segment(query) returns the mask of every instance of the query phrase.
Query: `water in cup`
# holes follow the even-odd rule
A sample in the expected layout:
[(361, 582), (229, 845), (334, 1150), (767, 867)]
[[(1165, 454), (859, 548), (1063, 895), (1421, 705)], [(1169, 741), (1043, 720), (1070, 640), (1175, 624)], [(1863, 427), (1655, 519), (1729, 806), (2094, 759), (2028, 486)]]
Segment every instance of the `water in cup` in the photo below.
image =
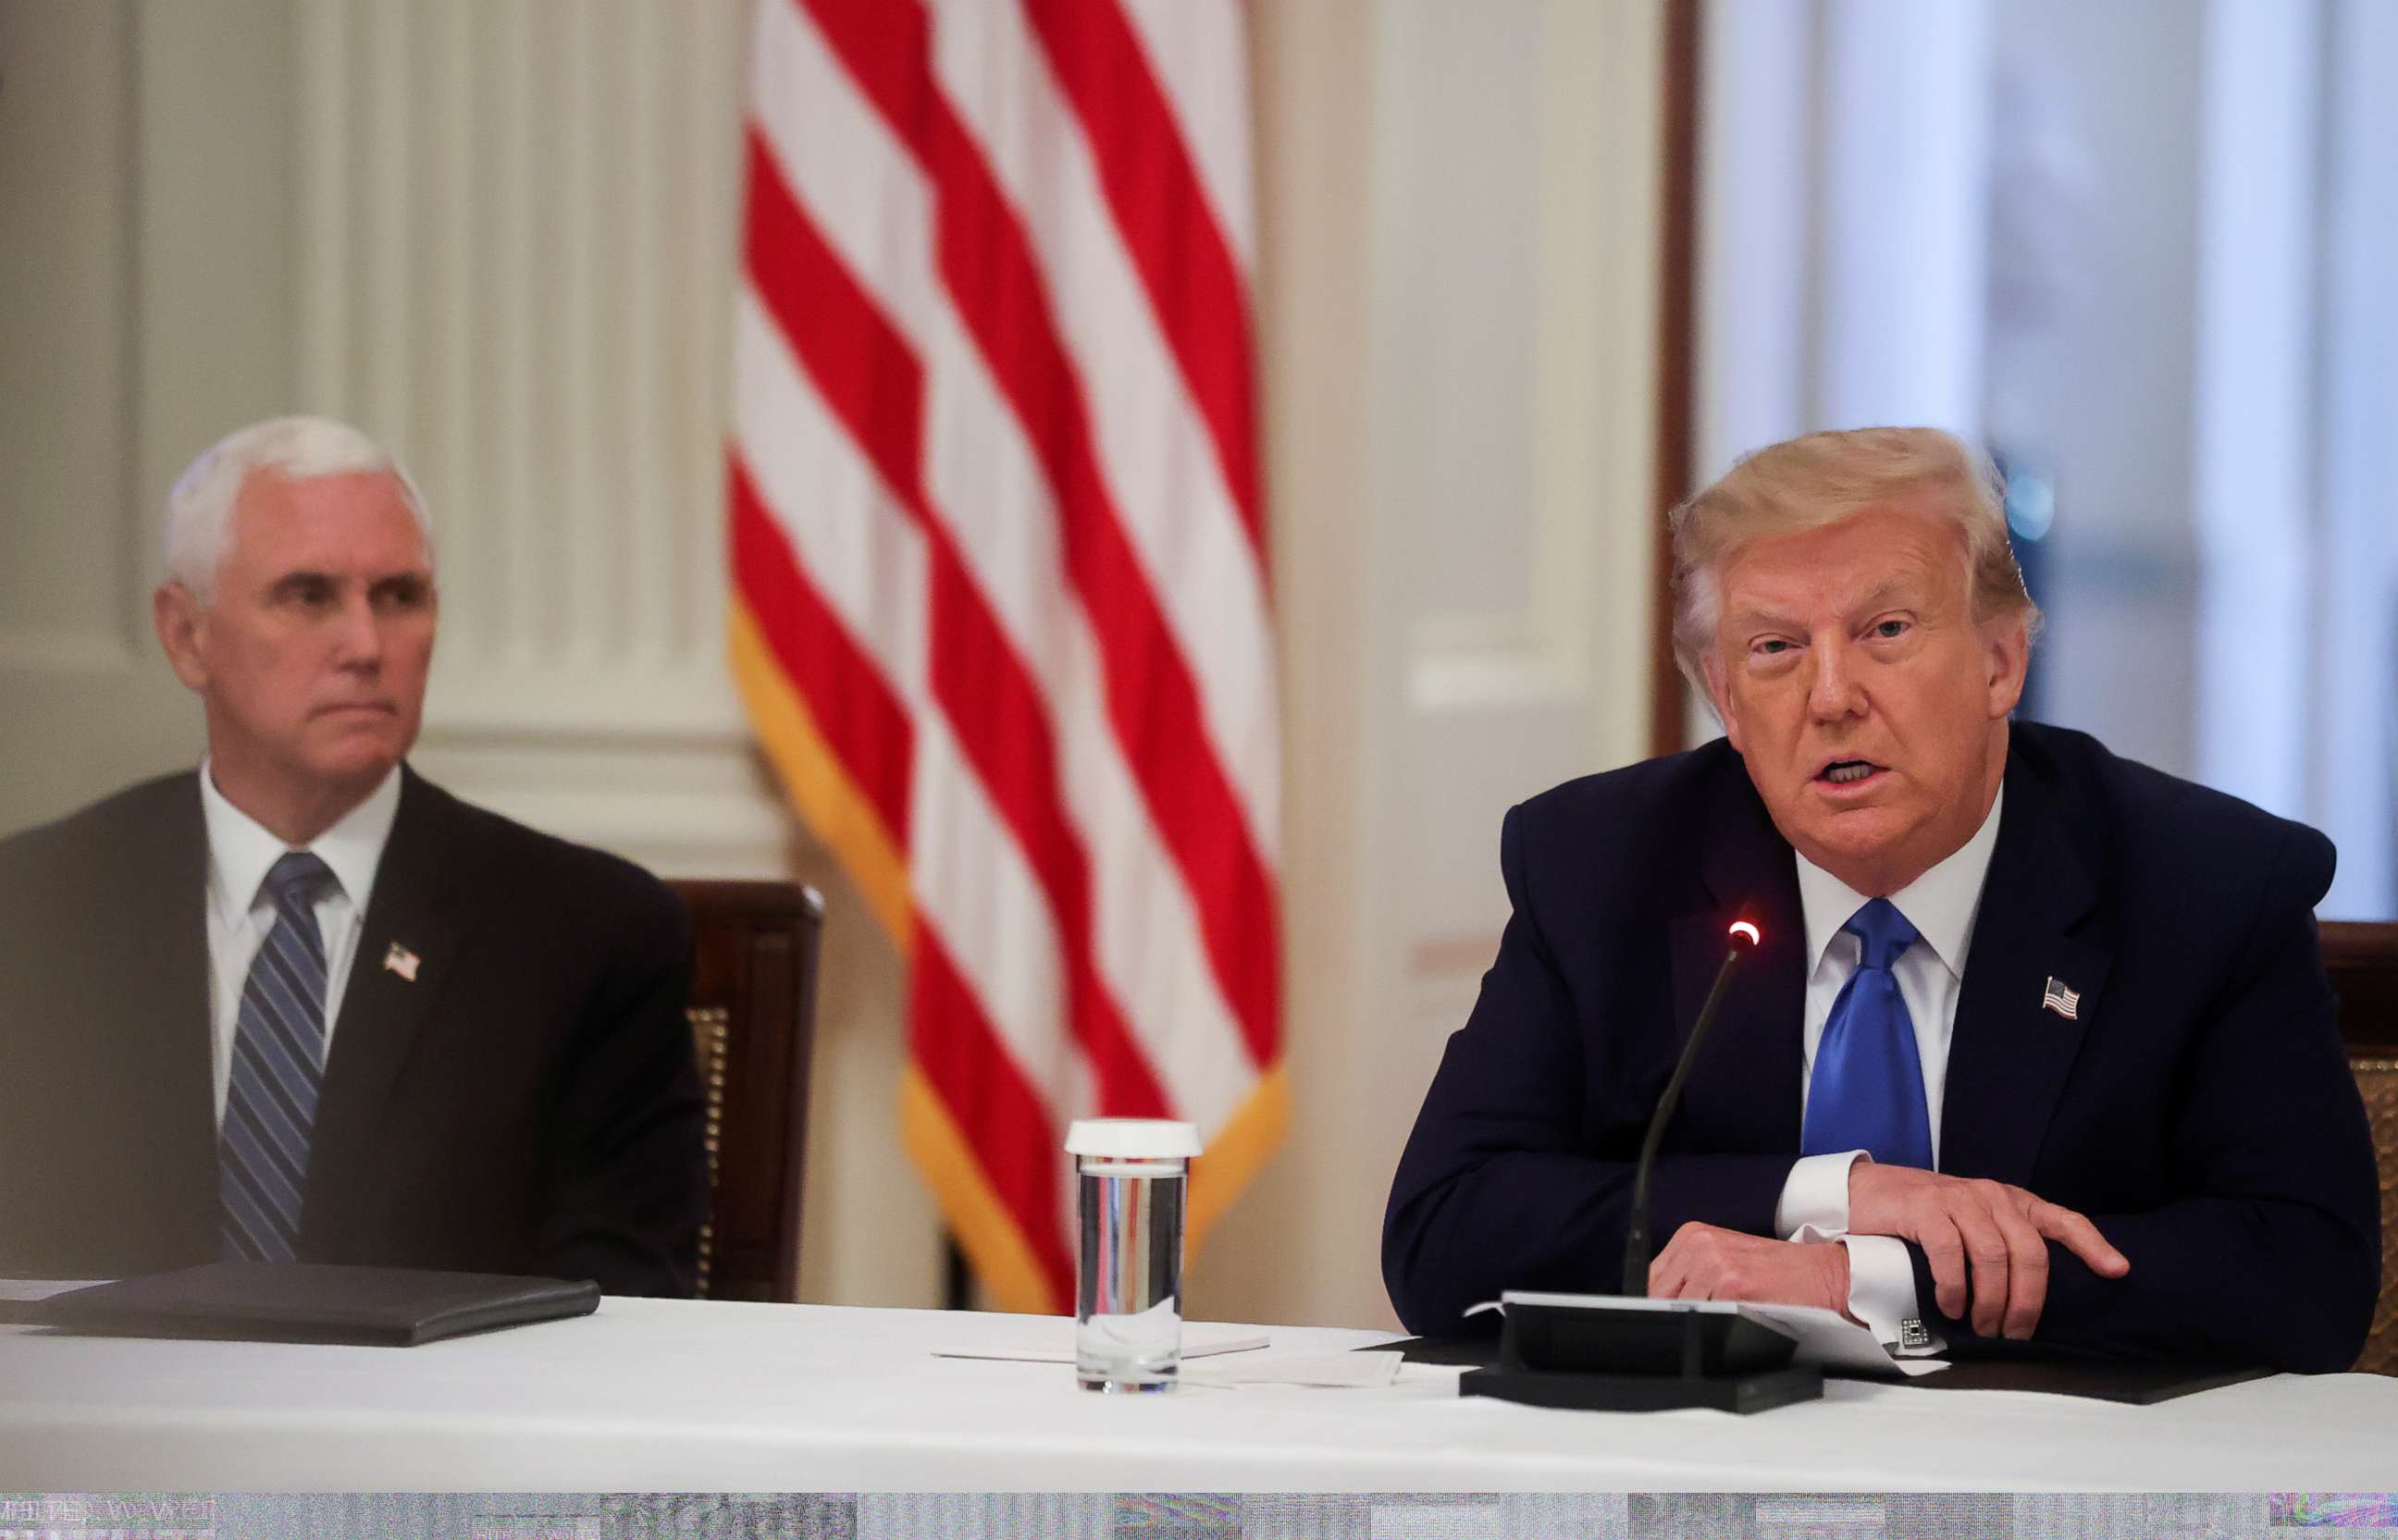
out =
[(1079, 1226), (1076, 1352), (1078, 1379), (1084, 1388), (1129, 1394), (1171, 1389), (1179, 1379), (1181, 1326), (1179, 1305), (1189, 1158), (1198, 1150), (1195, 1128), (1186, 1123), (1142, 1119), (1086, 1119), (1072, 1124), (1067, 1147), (1077, 1158)]

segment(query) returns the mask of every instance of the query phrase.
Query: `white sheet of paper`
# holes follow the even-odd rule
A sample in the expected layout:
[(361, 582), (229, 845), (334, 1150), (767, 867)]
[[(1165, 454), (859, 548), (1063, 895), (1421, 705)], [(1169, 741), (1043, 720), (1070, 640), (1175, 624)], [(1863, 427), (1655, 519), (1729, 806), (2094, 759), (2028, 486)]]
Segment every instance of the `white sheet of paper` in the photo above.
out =
[(1852, 1322), (1836, 1311), (1816, 1307), (1760, 1303), (1745, 1306), (1765, 1319), (1795, 1332), (1798, 1337), (1797, 1361), (1884, 1375), (1920, 1376), (1949, 1367), (1949, 1360), (1935, 1357), (1902, 1357), (1892, 1354), (1866, 1327)]
[(1186, 1384), (1227, 1387), (1282, 1386), (1348, 1388), (1381, 1388), (1394, 1383), (1403, 1358), (1395, 1351), (1363, 1350), (1331, 1354), (1278, 1356), (1271, 1355), (1185, 1367), (1180, 1376)]
[[(1063, 1322), (1060, 1336), (1063, 1346), (1005, 1344), (997, 1347), (935, 1347), (931, 1352), (937, 1357), (995, 1360), (1065, 1363), (1075, 1362), (1071, 1322)], [(1184, 1332), (1180, 1355), (1186, 1359), (1261, 1349), (1269, 1346), (1269, 1338), (1262, 1333)]]
[(97, 1283), (110, 1280), (0, 1278), (0, 1302), (22, 1304), (39, 1303), (60, 1293), (93, 1286)]
[(1869, 1330), (1829, 1309), (1788, 1305), (1719, 1301), (1686, 1301), (1590, 1294), (1573, 1294), (1513, 1291), (1467, 1311), (1469, 1315), (1519, 1302), (1531, 1305), (1622, 1306), (1652, 1310), (1727, 1314), (1745, 1312), (1785, 1330), (1797, 1338), (1795, 1363), (1860, 1372), (1886, 1377), (1920, 1376), (1950, 1366), (1945, 1359), (1922, 1357), (1893, 1357)]

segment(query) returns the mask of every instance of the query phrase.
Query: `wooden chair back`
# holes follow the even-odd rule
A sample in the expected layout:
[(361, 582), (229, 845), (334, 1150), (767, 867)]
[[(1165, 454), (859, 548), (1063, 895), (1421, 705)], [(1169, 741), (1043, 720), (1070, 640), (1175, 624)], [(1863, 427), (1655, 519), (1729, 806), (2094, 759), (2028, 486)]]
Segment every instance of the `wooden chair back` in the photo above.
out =
[(2372, 1127), (2382, 1207), (2382, 1286), (2371, 1332), (2357, 1370), (2398, 1376), (2398, 923), (2324, 922), (2320, 926), (2323, 956), (2338, 1005), (2340, 1027)]
[(697, 1292), (704, 1298), (792, 1302), (798, 1298), (802, 1184), (818, 956), (824, 901), (814, 890), (782, 881), (678, 880), (668, 883), (689, 908), (694, 930), (695, 968), (690, 1011), (700, 1076), (707, 1095), (712, 1217), (702, 1237)]

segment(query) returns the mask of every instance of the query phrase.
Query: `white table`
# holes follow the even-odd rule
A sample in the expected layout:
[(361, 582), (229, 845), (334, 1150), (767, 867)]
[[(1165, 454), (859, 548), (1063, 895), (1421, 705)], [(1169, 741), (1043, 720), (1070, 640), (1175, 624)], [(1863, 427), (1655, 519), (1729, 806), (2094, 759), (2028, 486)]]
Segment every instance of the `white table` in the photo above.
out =
[[(2398, 1380), (2359, 1375), (2261, 1379), (2143, 1409), (2063, 1397), (1831, 1382), (1824, 1400), (1745, 1418), (1709, 1412), (1627, 1414), (1550, 1412), (1453, 1395), (1456, 1371), (1408, 1365), (1386, 1390), (1181, 1388), (1170, 1395), (1122, 1399), (1079, 1392), (1065, 1365), (936, 1359), (929, 1348), (1065, 1339), (1063, 1323), (1031, 1317), (607, 1299), (595, 1316), (401, 1350), (88, 1338), (0, 1327), (0, 1490), (166, 1491), (2385, 1491), (2398, 1489)], [(1325, 1352), (1383, 1340), (1381, 1332), (1270, 1328), (1274, 1352)]]

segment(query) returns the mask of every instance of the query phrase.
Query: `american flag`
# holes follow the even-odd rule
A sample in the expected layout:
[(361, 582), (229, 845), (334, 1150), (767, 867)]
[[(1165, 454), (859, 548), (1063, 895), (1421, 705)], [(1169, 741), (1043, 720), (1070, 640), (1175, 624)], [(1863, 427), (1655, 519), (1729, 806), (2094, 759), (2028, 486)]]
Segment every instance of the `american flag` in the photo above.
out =
[(2042, 1004), (2044, 1008), (2068, 1020), (2078, 1020), (2078, 1011), (2081, 995), (2055, 977), (2050, 975), (2045, 984)]
[(744, 271), (734, 315), (736, 386), (729, 478), (733, 663), (757, 731), (802, 813), (836, 853), (910, 962), (910, 1065), (900, 1093), (903, 1133), (983, 1282), (1003, 1308), (1057, 1312), (1071, 1307), (1072, 1192), (1061, 1135), (1075, 1116), (1171, 1116), (1196, 1121), (1206, 1143), (1188, 1203), (1193, 1245), (1279, 1139), (1284, 1112), (1276, 943), (1278, 750), (1263, 522), (1258, 489), (1248, 301), (1252, 242), (1243, 13), (1233, 0), (760, 0), (750, 48)]

